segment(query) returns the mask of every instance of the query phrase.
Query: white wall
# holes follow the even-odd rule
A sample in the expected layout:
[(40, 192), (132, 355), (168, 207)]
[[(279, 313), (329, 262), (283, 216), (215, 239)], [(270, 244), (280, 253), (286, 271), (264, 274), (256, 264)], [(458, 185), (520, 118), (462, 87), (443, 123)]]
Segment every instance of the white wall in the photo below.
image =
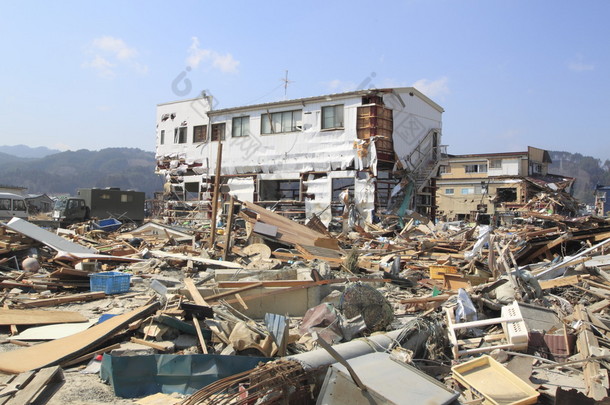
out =
[(516, 176), (521, 174), (519, 172), (520, 168), (520, 164), (521, 158), (514, 158), (510, 159), (506, 158), (502, 158), (501, 168), (497, 169), (492, 169), (488, 164), (488, 176), (496, 176), (509, 175)]

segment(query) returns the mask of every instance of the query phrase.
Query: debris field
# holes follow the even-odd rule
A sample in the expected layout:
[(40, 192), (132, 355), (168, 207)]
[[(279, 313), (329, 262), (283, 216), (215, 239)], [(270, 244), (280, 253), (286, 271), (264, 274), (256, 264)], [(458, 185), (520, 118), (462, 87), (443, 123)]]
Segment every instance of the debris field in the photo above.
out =
[(51, 231), (17, 217), (0, 225), (0, 344), (0, 404), (52, 403), (227, 404), (453, 403), (458, 404), (607, 404), (610, 361), (610, 222), (598, 216), (570, 217), (547, 213), (543, 201), (561, 202), (561, 195), (542, 194), (521, 210), (512, 222), (497, 226), (460, 222), (430, 222), (419, 214), (407, 214), (403, 221), (389, 217), (374, 225), (339, 227), (342, 232), (331, 232), (314, 217), (304, 224), (254, 204), (234, 200), (218, 226), (209, 220), (182, 218), (175, 221), (150, 220), (139, 226), (126, 226), (110, 231), (94, 228), (89, 221)]

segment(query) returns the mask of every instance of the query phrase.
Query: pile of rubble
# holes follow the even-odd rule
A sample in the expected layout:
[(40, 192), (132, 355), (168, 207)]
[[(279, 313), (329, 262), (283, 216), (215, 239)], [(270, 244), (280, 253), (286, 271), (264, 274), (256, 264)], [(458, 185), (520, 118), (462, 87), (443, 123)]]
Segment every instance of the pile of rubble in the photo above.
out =
[[(169, 226), (152, 220), (135, 229), (107, 232), (90, 228), (87, 223), (52, 232), (16, 218), (0, 226), (1, 341), (0, 352), (0, 403), (66, 402), (65, 391), (76, 374), (106, 381), (115, 396), (106, 401), (99, 398), (84, 403), (115, 402), (128, 397), (139, 403), (226, 404), (305, 403), (372, 403), (496, 403), (507, 404), (550, 403), (602, 403), (607, 396), (610, 353), (610, 257), (604, 253), (610, 245), (610, 223), (598, 217), (569, 218), (542, 208), (521, 212), (522, 222), (500, 227), (455, 222), (433, 224), (416, 214), (374, 225), (356, 222), (333, 234), (315, 217), (304, 225), (252, 203), (242, 202), (239, 210), (231, 208), (221, 223), (198, 221)], [(530, 205), (542, 207), (544, 195)]]

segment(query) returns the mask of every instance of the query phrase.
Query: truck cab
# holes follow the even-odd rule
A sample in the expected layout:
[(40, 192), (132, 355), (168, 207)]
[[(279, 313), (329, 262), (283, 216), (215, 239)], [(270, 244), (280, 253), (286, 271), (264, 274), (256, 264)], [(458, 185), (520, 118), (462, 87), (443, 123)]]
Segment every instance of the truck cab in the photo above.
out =
[(53, 219), (63, 224), (67, 224), (84, 221), (89, 218), (89, 209), (86, 204), (84, 199), (76, 198), (67, 198), (67, 199), (56, 200), (53, 212)]

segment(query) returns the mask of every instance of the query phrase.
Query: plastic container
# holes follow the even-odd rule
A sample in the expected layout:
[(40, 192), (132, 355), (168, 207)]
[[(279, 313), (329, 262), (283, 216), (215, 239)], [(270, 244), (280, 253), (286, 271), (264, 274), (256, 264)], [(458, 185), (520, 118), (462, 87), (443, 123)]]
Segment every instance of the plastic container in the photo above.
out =
[(452, 367), (453, 376), (461, 384), (484, 396), (486, 399), (485, 403), (496, 405), (527, 405), (537, 403), (539, 393), (513, 373), (504, 367), (503, 365), (486, 354), (480, 357)]
[(98, 273), (90, 274), (90, 291), (103, 291), (107, 294), (114, 294), (123, 293), (129, 291), (131, 274), (118, 272), (102, 272)]

